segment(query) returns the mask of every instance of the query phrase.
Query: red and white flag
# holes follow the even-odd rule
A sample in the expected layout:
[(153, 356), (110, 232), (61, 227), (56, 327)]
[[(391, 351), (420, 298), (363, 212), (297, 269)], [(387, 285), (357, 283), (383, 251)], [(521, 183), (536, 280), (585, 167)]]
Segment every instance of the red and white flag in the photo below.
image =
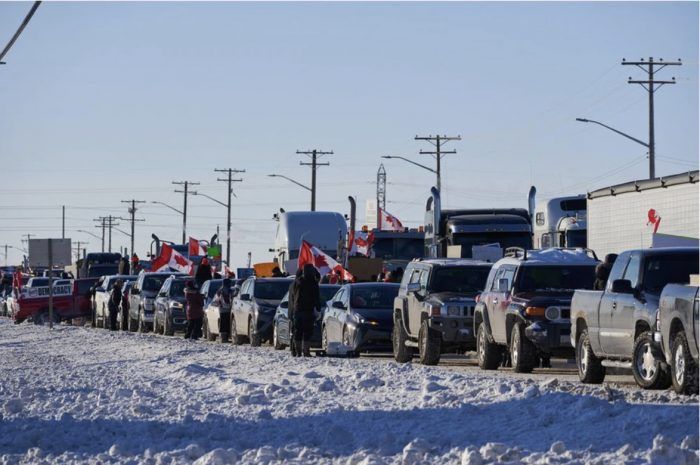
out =
[(160, 271), (167, 271), (170, 269), (189, 274), (192, 274), (193, 270), (193, 262), (184, 257), (184, 256), (175, 250), (167, 243), (163, 243), (162, 245), (160, 254), (152, 263), (151, 271), (155, 272)]
[(389, 231), (396, 231), (400, 232), (404, 231), (404, 227), (397, 217), (390, 214), (383, 209), (379, 208), (380, 221), (379, 228), (380, 230)]
[(298, 263), (298, 268), (303, 268), (304, 265), (309, 264), (313, 264), (323, 277), (332, 271), (336, 272), (340, 272), (344, 281), (352, 281), (354, 278), (352, 274), (348, 271), (339, 263), (319, 249), (306, 241), (302, 241), (302, 246), (299, 254)]
[(200, 241), (194, 238), (189, 237), (189, 256), (207, 256), (207, 247)]
[(370, 257), (370, 249), (374, 239), (374, 236), (372, 232), (362, 231), (355, 231), (354, 234), (351, 230), (349, 242), (350, 244), (349, 256), (361, 256)]

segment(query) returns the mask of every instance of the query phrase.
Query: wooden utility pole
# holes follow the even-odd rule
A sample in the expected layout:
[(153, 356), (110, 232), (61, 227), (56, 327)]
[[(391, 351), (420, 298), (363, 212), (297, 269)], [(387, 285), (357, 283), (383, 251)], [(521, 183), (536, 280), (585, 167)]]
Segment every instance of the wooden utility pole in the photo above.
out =
[(307, 166), (311, 166), (312, 170), (311, 197), (311, 211), (316, 211), (316, 177), (317, 179), (316, 171), (318, 166), (329, 166), (329, 162), (320, 163), (316, 160), (324, 155), (332, 155), (334, 151), (322, 151), (315, 149), (311, 150), (301, 151), (297, 150), (296, 154), (301, 154), (309, 156), (312, 162), (300, 162), (300, 165)]

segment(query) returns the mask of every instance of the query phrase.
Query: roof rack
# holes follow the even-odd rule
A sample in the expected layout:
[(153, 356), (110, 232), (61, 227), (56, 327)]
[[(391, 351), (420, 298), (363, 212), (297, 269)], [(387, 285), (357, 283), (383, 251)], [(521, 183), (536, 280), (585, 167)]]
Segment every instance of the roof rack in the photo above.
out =
[(599, 260), (594, 250), (584, 247), (562, 247), (561, 250), (568, 250), (581, 251), (586, 253), (587, 255), (596, 260), (599, 261)]
[(523, 260), (527, 260), (527, 250), (521, 247), (510, 247), (506, 248), (504, 253), (504, 257), (515, 258), (522, 258)]

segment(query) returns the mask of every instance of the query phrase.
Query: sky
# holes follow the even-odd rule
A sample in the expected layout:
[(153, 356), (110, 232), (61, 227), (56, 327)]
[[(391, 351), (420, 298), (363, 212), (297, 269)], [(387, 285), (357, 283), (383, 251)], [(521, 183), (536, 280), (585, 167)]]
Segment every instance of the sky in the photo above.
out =
[[(356, 197), (361, 225), (366, 200), (375, 198), (377, 168), (383, 162), (387, 172), (387, 210), (412, 228), (421, 225), (434, 174), (398, 159), (382, 160), (383, 155), (402, 156), (433, 167), (429, 143), (413, 140), (416, 135), (462, 136), (445, 147), (458, 151), (443, 158), (442, 190), (444, 207), (526, 207), (529, 186), (536, 185), (539, 199), (574, 194), (649, 176), (646, 148), (597, 125), (575, 122), (577, 116), (599, 121), (644, 141), (648, 140), (648, 94), (641, 86), (626, 83), (628, 78), (645, 79), (643, 71), (620, 61), (652, 57), (684, 63), (661, 70), (656, 78), (677, 80), (655, 92), (657, 176), (698, 169), (698, 2), (231, 3), (138, 3), (44, 2), (0, 67), (0, 263), (7, 243), (9, 263), (21, 260), (22, 236), (61, 237), (61, 206), (66, 205), (66, 237), (88, 243), (88, 251), (100, 251), (101, 240), (77, 229), (101, 234), (94, 219), (104, 215), (129, 216), (123, 200), (140, 199), (135, 250), (143, 257), (149, 248), (151, 232), (167, 240), (180, 241), (183, 218), (157, 201), (182, 210), (183, 198), (171, 181), (195, 180), (197, 191), (226, 202), (226, 186), (213, 169), (246, 169), (234, 187), (231, 265), (244, 267), (248, 251), (254, 263), (270, 260), (276, 226), (274, 212), (309, 209), (309, 192), (272, 173), (310, 184), (310, 169), (296, 150), (317, 149), (335, 152), (321, 159), (331, 165), (318, 168), (317, 209), (349, 213), (348, 195)], [(225, 242), (226, 208), (206, 198), (189, 196), (187, 235), (208, 240), (219, 225)], [(0, 2), (0, 45), (9, 40), (32, 4), (28, 2)], [(114, 230), (112, 250), (130, 245), (128, 235)], [(128, 232), (130, 223), (120, 220), (118, 228)]]

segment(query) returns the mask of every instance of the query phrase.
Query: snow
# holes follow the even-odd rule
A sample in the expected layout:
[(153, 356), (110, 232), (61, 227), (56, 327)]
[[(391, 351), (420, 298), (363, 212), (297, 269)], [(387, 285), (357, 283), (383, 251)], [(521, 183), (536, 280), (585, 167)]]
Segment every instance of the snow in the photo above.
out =
[(698, 396), (684, 397), (669, 391), (643, 391), (631, 386), (588, 386), (559, 379), (555, 374), (512, 377), (503, 372), (470, 372), (408, 364), (402, 365), (386, 359), (291, 358), (288, 352), (157, 336), (122, 333), (61, 325), (54, 329), (0, 320), (0, 463), (175, 464), (213, 465), (234, 463), (295, 464), (445, 464), (482, 465), (500, 463), (543, 464), (698, 464)]
[(549, 248), (551, 249), (531, 250), (527, 251), (527, 263), (538, 264), (567, 265), (595, 265), (598, 261), (588, 255), (585, 249), (571, 249)]

